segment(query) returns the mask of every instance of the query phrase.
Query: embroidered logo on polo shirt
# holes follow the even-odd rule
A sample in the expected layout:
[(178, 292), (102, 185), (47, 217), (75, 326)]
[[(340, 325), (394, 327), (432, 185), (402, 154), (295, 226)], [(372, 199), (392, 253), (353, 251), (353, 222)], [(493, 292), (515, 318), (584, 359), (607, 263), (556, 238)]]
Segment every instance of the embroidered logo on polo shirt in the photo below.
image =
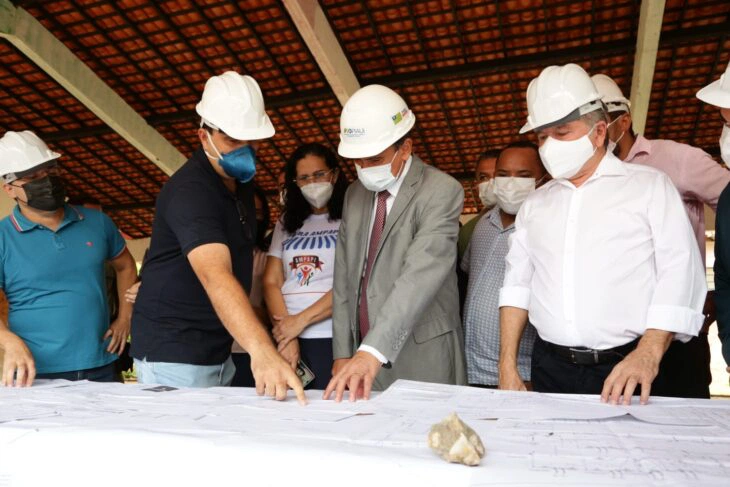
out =
[(87, 241), (86, 244), (86, 246), (91, 247), (93, 246), (93, 243), (91, 241)]
[(324, 264), (317, 255), (305, 255), (303, 256), (295, 256), (289, 266), (293, 272), (295, 272), (299, 285), (303, 287), (308, 286), (312, 277), (317, 270), (321, 271)]

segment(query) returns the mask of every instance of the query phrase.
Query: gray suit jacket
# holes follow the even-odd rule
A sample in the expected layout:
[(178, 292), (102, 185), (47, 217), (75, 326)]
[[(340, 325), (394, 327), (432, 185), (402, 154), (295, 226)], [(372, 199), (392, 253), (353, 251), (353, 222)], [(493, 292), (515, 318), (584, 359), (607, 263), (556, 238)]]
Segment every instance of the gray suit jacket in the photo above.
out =
[[(425, 164), (415, 155), (387, 218), (369, 280), (367, 292), (370, 329), (364, 341), (384, 355), (393, 364), (391, 369), (381, 369), (374, 384), (374, 389), (384, 389), (398, 378), (456, 384), (466, 383), (462, 328), (460, 321), (456, 272), (458, 223), (465, 192), (456, 180), (435, 168)], [(356, 180), (347, 190), (337, 244), (334, 274), (333, 333), (334, 358), (350, 358), (359, 346), (358, 302), (369, 237), (369, 226), (373, 214), (375, 193), (367, 190)]]

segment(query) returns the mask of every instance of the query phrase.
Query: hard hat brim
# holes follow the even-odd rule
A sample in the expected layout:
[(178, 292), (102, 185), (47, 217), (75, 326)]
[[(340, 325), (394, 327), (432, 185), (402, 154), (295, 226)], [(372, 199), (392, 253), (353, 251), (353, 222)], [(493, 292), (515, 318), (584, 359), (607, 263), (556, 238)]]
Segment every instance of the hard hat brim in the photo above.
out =
[(221, 130), (234, 139), (244, 141), (252, 141), (266, 139), (273, 137), (275, 134), (275, 128), (267, 115), (265, 122), (261, 127), (254, 129), (234, 129), (227, 130), (221, 126)]
[(721, 108), (730, 108), (730, 92), (721, 88), (721, 79), (719, 79), (699, 90), (696, 94), (697, 98), (706, 103)]
[(217, 123), (214, 116), (212, 117), (207, 113), (201, 101), (196, 106), (196, 112), (204, 121), (215, 126), (219, 130), (223, 132), (227, 135), (237, 140), (244, 141), (252, 141), (265, 139), (273, 137), (275, 133), (275, 129), (268, 115), (265, 115), (264, 123), (260, 127), (248, 129), (240, 127), (233, 127)]
[(608, 113), (612, 113), (621, 112), (626, 113), (630, 112), (630, 104), (621, 101), (609, 102), (604, 102)]
[(25, 170), (7, 174), (6, 174), (1, 177), (6, 178), (12, 175), (14, 179), (19, 179), (23, 178), (43, 169), (49, 168), (57, 166), (57, 160), (60, 156), (60, 154), (53, 152), (53, 157), (50, 159)]
[(365, 144), (361, 144), (353, 143), (342, 140), (342, 136), (340, 136), (340, 142), (338, 146), (338, 154), (343, 157), (349, 159), (357, 159), (376, 156), (385, 150), (399, 140), (409, 134), (415, 124), (415, 114), (411, 114), (408, 122), (400, 132), (396, 133), (395, 136), (381, 141)]
[(524, 133), (530, 130), (534, 131), (537, 130), (541, 130), (571, 122), (577, 120), (586, 114), (597, 110), (604, 106), (599, 97), (598, 99), (587, 102), (561, 118), (550, 122), (545, 123), (537, 127), (533, 127), (529, 119), (520, 131), (520, 134)]
[(366, 145), (349, 143), (341, 140), (338, 146), (338, 154), (343, 157), (349, 159), (358, 159), (375, 156), (381, 153), (394, 143), (396, 141), (387, 141), (376, 144), (368, 144)]

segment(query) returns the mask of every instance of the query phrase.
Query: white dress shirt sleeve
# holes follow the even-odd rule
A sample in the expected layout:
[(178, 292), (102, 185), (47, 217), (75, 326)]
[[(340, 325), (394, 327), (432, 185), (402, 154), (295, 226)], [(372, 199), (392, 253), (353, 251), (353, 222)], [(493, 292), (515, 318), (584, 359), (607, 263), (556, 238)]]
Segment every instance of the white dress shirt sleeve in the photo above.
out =
[(371, 346), (363, 344), (361, 344), (358, 349), (358, 351), (363, 351), (369, 353), (379, 360), (382, 365), (388, 363), (388, 359), (382, 354), (378, 350)]
[(658, 329), (676, 333), (676, 338), (684, 342), (697, 335), (702, 326), (704, 317), (702, 311), (707, 290), (704, 267), (694, 235), (678, 192), (668, 177), (657, 178), (653, 188), (652, 204), (648, 211), (649, 223), (654, 241), (657, 283), (647, 313), (646, 328)]
[(534, 270), (534, 266), (528, 250), (528, 239), (527, 232), (524, 222), (529, 214), (529, 202), (525, 201), (517, 214), (515, 225), (515, 230), (509, 238), (509, 249), (506, 259), (505, 277), (499, 298), (499, 307), (507, 306), (525, 309), (529, 309), (531, 291), (530, 286)]

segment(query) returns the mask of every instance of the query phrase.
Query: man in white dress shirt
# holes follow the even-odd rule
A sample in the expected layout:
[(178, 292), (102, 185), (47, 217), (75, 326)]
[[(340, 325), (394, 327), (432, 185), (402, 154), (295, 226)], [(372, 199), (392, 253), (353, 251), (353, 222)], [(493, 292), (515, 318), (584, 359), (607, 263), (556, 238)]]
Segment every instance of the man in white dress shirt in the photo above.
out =
[(603, 401), (628, 403), (639, 385), (642, 403), (647, 403), (650, 393), (661, 395), (672, 394), (672, 380), (661, 373), (660, 361), (673, 340), (686, 341), (698, 334), (703, 322), (702, 310), (706, 292), (704, 272), (693, 233), (677, 190), (665, 174), (650, 167), (626, 164), (607, 151), (607, 114), (590, 76), (579, 65), (550, 66), (531, 82), (527, 90), (528, 120), (521, 133), (531, 130), (537, 133), (542, 161), (554, 180), (530, 194), (518, 213), (507, 259), (505, 279), (500, 295), (501, 343), (499, 369), (500, 389), (525, 389), (516, 364), (517, 348), (528, 317), (538, 332), (532, 359), (532, 383), (535, 391), (600, 394)]

